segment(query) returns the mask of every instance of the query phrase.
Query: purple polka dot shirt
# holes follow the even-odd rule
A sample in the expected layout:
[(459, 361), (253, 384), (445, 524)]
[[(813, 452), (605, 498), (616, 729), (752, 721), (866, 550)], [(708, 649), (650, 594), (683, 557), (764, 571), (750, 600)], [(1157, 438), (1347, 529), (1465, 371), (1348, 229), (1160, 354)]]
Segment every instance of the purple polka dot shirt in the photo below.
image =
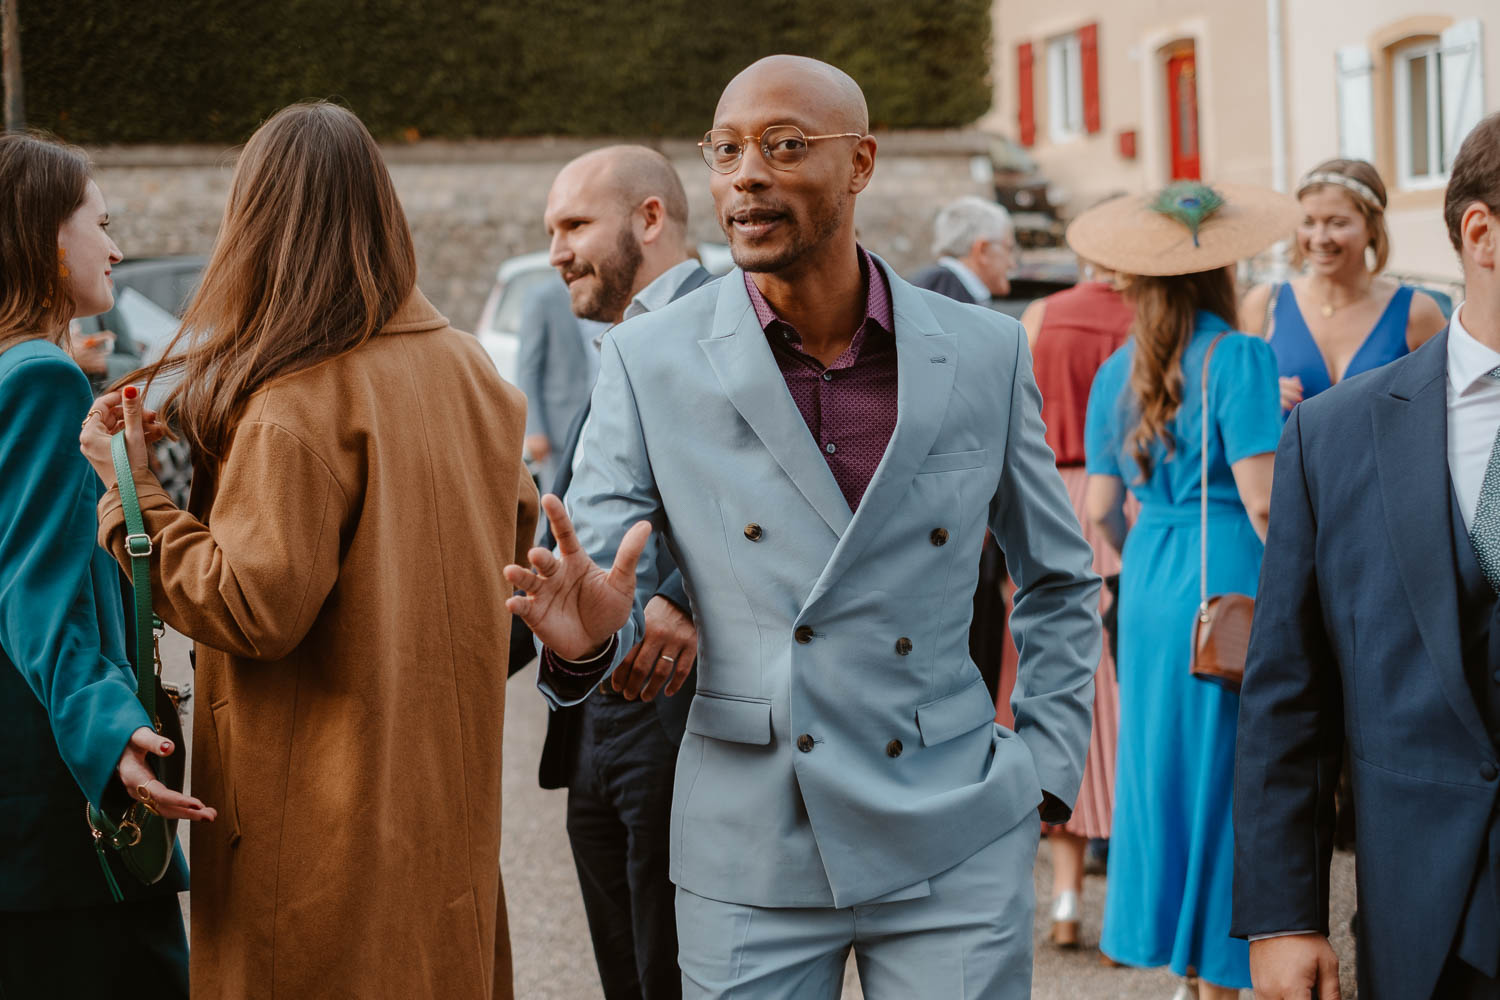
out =
[(865, 316), (847, 349), (826, 369), (819, 360), (803, 352), (801, 338), (794, 327), (776, 315), (747, 272), (744, 276), (747, 292), (790, 393), (852, 511), (857, 508), (887, 448), (897, 420), (897, 361), (891, 295), (887, 280), (869, 253), (860, 247), (860, 267), (868, 290)]

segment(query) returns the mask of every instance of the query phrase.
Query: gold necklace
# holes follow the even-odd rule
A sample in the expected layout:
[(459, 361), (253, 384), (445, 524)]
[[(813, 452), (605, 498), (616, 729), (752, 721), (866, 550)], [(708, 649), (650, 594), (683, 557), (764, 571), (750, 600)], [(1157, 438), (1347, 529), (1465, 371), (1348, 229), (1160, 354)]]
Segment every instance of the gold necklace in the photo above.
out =
[(1320, 308), (1321, 315), (1325, 318), (1331, 318), (1335, 312), (1363, 299), (1369, 292), (1368, 286), (1364, 291), (1344, 302), (1336, 306), (1329, 302), (1325, 301)]

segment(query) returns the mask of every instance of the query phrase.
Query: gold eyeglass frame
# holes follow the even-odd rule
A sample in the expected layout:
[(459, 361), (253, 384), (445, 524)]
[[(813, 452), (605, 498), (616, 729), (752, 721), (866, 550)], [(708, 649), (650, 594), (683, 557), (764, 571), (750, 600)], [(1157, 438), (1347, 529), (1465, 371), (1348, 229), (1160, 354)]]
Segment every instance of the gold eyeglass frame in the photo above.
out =
[(796, 170), (806, 158), (787, 164), (779, 163), (772, 155), (765, 138), (766, 134), (778, 129), (789, 129), (808, 144), (818, 140), (849, 137), (863, 140), (865, 133), (838, 133), (818, 135), (806, 135), (798, 126), (787, 124), (774, 124), (765, 128), (759, 136), (743, 135), (734, 138), (745, 140), (739, 155), (725, 168), (713, 162), (711, 148), (715, 141), (711, 138), (716, 132), (734, 134), (731, 129), (712, 129), (705, 133), (703, 140), (698, 143), (702, 157), (709, 168), (715, 172), (723, 174), (733, 173), (738, 167), (751, 143), (759, 147), (765, 161), (773, 168), (785, 171)]

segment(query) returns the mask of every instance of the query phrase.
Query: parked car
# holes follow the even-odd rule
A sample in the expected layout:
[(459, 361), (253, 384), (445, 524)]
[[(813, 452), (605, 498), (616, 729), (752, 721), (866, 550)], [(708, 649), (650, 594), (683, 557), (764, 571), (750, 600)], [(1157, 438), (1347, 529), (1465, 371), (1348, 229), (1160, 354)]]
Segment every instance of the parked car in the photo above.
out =
[(86, 335), (109, 330), (124, 342), (135, 344), (146, 360), (153, 360), (165, 347), (177, 330), (180, 318), (199, 283), (207, 258), (201, 254), (152, 258), (126, 259), (112, 268), (116, 304), (111, 310), (99, 315), (78, 320), (78, 331)]
[[(532, 290), (546, 280), (555, 279), (557, 272), (549, 263), (547, 252), (534, 252), (511, 257), (497, 268), (495, 283), (487, 299), (476, 328), (476, 334), (503, 378), (512, 383), (516, 381), (519, 335), (523, 305)], [(700, 243), (697, 247), (700, 260), (709, 271), (716, 275), (727, 273), (734, 265), (727, 245), (718, 243)]]

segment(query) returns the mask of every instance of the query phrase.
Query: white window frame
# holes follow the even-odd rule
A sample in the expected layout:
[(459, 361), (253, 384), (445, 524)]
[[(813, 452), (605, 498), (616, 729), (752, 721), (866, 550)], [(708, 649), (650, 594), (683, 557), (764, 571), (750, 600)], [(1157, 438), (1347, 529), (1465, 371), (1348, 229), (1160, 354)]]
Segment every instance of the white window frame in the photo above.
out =
[[(1451, 158), (1456, 151), (1446, 149), (1444, 140), (1443, 85), (1441, 68), (1442, 46), (1438, 40), (1401, 48), (1392, 54), (1395, 115), (1394, 127), (1398, 186), (1406, 191), (1440, 188), (1446, 185)], [(1418, 175), (1413, 173), (1411, 151), (1412, 132), (1411, 84), (1412, 62), (1426, 56), (1427, 96), (1427, 139), (1429, 154), (1429, 173)]]
[(1085, 131), (1081, 41), (1077, 31), (1047, 39), (1046, 46), (1049, 139), (1055, 142), (1071, 140), (1083, 136)]

